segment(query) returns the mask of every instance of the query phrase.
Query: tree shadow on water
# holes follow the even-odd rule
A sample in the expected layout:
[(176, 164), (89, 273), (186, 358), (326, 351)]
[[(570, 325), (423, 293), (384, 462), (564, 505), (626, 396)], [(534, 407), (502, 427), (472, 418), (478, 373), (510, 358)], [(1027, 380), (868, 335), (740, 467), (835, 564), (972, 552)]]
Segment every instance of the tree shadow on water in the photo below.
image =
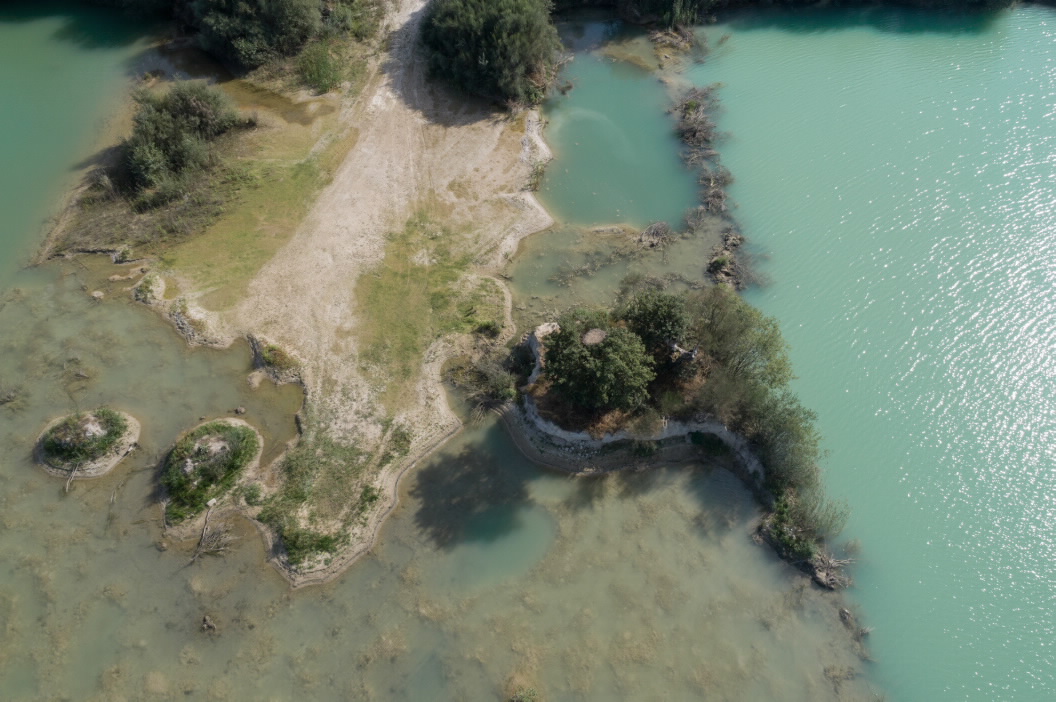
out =
[(520, 466), (510, 466), (481, 444), (471, 444), (454, 453), (441, 453), (417, 471), (409, 494), (418, 505), (413, 518), (416, 526), (437, 548), (450, 549), (462, 543), (477, 541), (493, 541), (508, 535), (519, 527), (521, 513), (532, 504), (526, 485), (530, 474)]
[(53, 38), (59, 41), (69, 43), (86, 50), (120, 48), (130, 46), (150, 35), (157, 25), (148, 19), (132, 17), (118, 9), (86, 6), (82, 3), (60, 2), (19, 2), (0, 4), (0, 24), (11, 24), (35, 22), (51, 18), (61, 18), (61, 24), (53, 33)]
[(575, 483), (575, 490), (563, 503), (565, 507), (578, 510), (595, 508), (603, 499), (634, 500), (669, 485), (673, 470), (677, 472), (681, 468), (661, 465), (654, 466), (646, 465), (640, 467), (632, 467), (599, 475), (583, 475), (570, 477)]
[(861, 27), (868, 27), (884, 33), (903, 34), (939, 34), (962, 35), (980, 34), (988, 30), (1000, 17), (1000, 13), (991, 9), (939, 7), (935, 8), (876, 6), (863, 7), (754, 9), (735, 13), (728, 20), (729, 25), (739, 31), (763, 29), (775, 29), (801, 34), (815, 34)]

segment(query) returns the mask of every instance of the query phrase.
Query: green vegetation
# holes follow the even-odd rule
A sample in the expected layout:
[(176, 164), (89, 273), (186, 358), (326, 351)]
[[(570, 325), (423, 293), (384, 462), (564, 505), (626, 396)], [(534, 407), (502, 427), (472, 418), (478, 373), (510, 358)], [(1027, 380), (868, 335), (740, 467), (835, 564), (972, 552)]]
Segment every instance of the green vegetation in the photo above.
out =
[(394, 415), (415, 398), (414, 388), (421, 371), (422, 359), (431, 342), (449, 333), (485, 333), (494, 325), (501, 329), (504, 313), (502, 290), (490, 279), (470, 279), (466, 277), (472, 262), (470, 253), (475, 248), (463, 235), (440, 226), (422, 213), (407, 222), (403, 230), (389, 235), (384, 259), (379, 266), (358, 280), (355, 298), (364, 310), (357, 332), (367, 369), (382, 388), (382, 400), (389, 414)]
[(201, 426), (180, 439), (165, 460), (161, 482), (168, 494), (167, 518), (176, 523), (203, 511), (210, 499), (220, 496), (234, 485), (240, 472), (253, 458), (260, 448), (256, 433), (248, 427), (216, 421)]
[(448, 372), (448, 379), (462, 391), (471, 409), (471, 416), (476, 421), (482, 420), (486, 413), (516, 399), (516, 378), (509, 368), (510, 364), (509, 359), (503, 358), (503, 353), (496, 350), (485, 354), (472, 362), (463, 362), (455, 364)]
[(116, 412), (107, 408), (101, 408), (89, 412), (77, 413), (66, 418), (48, 430), (42, 438), (42, 450), (46, 459), (60, 465), (74, 466), (94, 461), (106, 456), (115, 446), (129, 427), (123, 416)]
[(297, 69), (302, 81), (314, 90), (320, 93), (327, 93), (340, 85), (342, 73), (341, 68), (330, 50), (328, 43), (324, 42), (315, 42), (306, 47), (297, 59)]
[[(792, 376), (786, 345), (775, 320), (762, 314), (725, 285), (677, 295), (666, 293), (648, 281), (632, 281), (625, 287), (615, 311), (575, 310), (560, 317), (561, 330), (546, 338), (545, 378), (563, 401), (592, 411), (601, 424), (612, 411), (635, 410), (634, 414), (621, 420), (627, 428), (653, 425), (656, 414), (685, 420), (703, 416), (712, 417), (747, 438), (765, 467), (765, 479), (757, 487), (766, 493), (775, 508), (766, 523), (766, 534), (791, 560), (806, 561), (813, 557), (821, 541), (840, 532), (847, 517), (846, 506), (826, 499), (820, 482), (820, 441), (814, 413), (802, 406), (789, 387)], [(721, 453), (704, 435), (689, 437), (709, 455)], [(620, 352), (603, 353), (601, 349), (613, 337)], [(591, 345), (591, 330), (606, 332), (603, 340)], [(638, 454), (655, 448), (641, 441), (633, 447)]]
[(158, 299), (159, 286), (161, 281), (158, 275), (153, 272), (146, 274), (133, 291), (133, 296), (136, 301), (146, 304), (151, 304)]
[(557, 393), (570, 403), (589, 410), (632, 410), (641, 406), (648, 398), (648, 385), (655, 377), (653, 362), (640, 338), (630, 330), (615, 325), (612, 316), (606, 311), (577, 309), (564, 314), (559, 320), (560, 330), (549, 336), (546, 343), (546, 376)]
[(529, 688), (521, 687), (509, 698), (509, 702), (537, 702), (539, 695), (538, 691), (534, 688), (528, 687)]
[(259, 483), (251, 483), (242, 490), (242, 497), (249, 506), (259, 506), (263, 503), (262, 490)]
[[(298, 446), (287, 452), (281, 463), (283, 482), (281, 488), (267, 499), (257, 518), (275, 531), (282, 543), (290, 565), (298, 566), (311, 556), (336, 551), (344, 538), (340, 534), (363, 516), (379, 497), (376, 489), (364, 483), (370, 456), (356, 448), (333, 440), (320, 432), (309, 422), (309, 427)], [(316, 526), (304, 526), (303, 519), (306, 514), (308, 524), (326, 523), (340, 526), (340, 531), (323, 530)]]
[(664, 293), (656, 288), (647, 288), (630, 297), (617, 309), (616, 316), (626, 322), (628, 328), (640, 338), (648, 351), (658, 359), (667, 354), (671, 344), (684, 338), (688, 324), (685, 302), (682, 297)]
[(225, 60), (247, 68), (253, 68), (281, 56), (288, 56), (297, 52), (322, 29), (321, 0), (269, 0), (254, 2), (239, 0), (209, 0), (196, 2), (191, 5), (193, 18), (199, 32), (199, 41), (205, 50)]
[(534, 104), (541, 101), (553, 77), (556, 53), (560, 47), (560, 41), (550, 18), (550, 0), (436, 0), (430, 6), (423, 25), (422, 40), (427, 51), (431, 72), (462, 90), (504, 103)]
[(386, 450), (382, 457), (380, 462), (382, 466), (386, 465), (397, 459), (407, 455), (411, 447), (413, 439), (413, 433), (405, 426), (401, 424), (393, 427), (388, 438)]
[(280, 375), (295, 371), (300, 366), (297, 362), (291, 355), (281, 348), (272, 344), (264, 344), (259, 347), (258, 351), (260, 362), (263, 367)]
[(189, 192), (191, 180), (217, 162), (207, 143), (238, 126), (247, 124), (240, 121), (224, 92), (203, 82), (177, 82), (164, 95), (141, 91), (134, 96), (138, 106), (134, 119), (133, 133), (123, 145), (126, 170), (124, 174), (141, 207), (155, 207), (184, 196)]

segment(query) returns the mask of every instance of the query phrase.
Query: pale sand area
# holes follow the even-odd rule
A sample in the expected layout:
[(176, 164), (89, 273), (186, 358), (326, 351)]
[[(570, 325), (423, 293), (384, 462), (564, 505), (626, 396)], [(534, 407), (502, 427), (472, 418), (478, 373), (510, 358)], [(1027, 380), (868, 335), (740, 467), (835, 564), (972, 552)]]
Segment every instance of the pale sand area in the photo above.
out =
[[(357, 325), (361, 312), (354, 295), (357, 280), (383, 260), (388, 233), (400, 230), (408, 219), (424, 208), (446, 225), (470, 231), (477, 276), (498, 270), (523, 237), (550, 226), (551, 217), (524, 188), (533, 163), (549, 157), (535, 114), (513, 117), (452, 96), (442, 88), (429, 84), (425, 62), (416, 46), (425, 0), (407, 0), (389, 14), (386, 29), (391, 32), (390, 50), (382, 56), (372, 79), (341, 118), (360, 132), (355, 145), (294, 236), (252, 280), (246, 299), (214, 320), (227, 340), (254, 333), (290, 351), (303, 365), (302, 377), (315, 417), (322, 420), (334, 436), (362, 447), (376, 447), (385, 437), (384, 410), (380, 405), (381, 383), (364, 372), (357, 345)], [(410, 455), (387, 466), (375, 482), (383, 495), (364, 526), (356, 527), (349, 545), (326, 566), (298, 573), (285, 572), (295, 586), (332, 577), (372, 546), (380, 524), (396, 502), (399, 476), (461, 427), (447, 403), (440, 384), (439, 370), (458, 342), (443, 339), (428, 349), (414, 402), (408, 403), (395, 419), (415, 432)], [(512, 333), (507, 290), (505, 338)]]

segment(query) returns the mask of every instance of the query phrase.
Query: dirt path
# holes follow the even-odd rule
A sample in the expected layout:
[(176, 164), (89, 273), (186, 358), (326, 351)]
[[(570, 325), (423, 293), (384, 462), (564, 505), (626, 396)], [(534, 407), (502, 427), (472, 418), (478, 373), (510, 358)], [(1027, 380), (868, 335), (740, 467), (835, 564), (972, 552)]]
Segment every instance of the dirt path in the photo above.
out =
[[(383, 412), (378, 404), (379, 383), (362, 372), (357, 346), (357, 318), (362, 312), (354, 296), (356, 281), (384, 258), (387, 233), (399, 230), (412, 215), (424, 209), (447, 225), (471, 229), (477, 273), (495, 271), (515, 249), (520, 238), (551, 225), (550, 217), (524, 189), (533, 160), (547, 156), (532, 115), (511, 119), (484, 107), (456, 100), (428, 83), (424, 61), (417, 51), (416, 40), (426, 0), (406, 0), (387, 20), (392, 36), (389, 53), (383, 57), (374, 77), (342, 118), (360, 132), (354, 147), (289, 243), (260, 271), (250, 285), (248, 296), (221, 320), (228, 335), (258, 334), (294, 353), (304, 365), (303, 377), (315, 412), (336, 437), (367, 447), (377, 444), (384, 435)], [(372, 543), (378, 519), (389, 512), (396, 496), (398, 478), (414, 461), (456, 430), (460, 423), (448, 407), (438, 379), (447, 346), (439, 341), (426, 353), (424, 374), (417, 387), (418, 401), (399, 418), (416, 432), (410, 456), (388, 467), (376, 482), (387, 500), (341, 559), (338, 567)]]

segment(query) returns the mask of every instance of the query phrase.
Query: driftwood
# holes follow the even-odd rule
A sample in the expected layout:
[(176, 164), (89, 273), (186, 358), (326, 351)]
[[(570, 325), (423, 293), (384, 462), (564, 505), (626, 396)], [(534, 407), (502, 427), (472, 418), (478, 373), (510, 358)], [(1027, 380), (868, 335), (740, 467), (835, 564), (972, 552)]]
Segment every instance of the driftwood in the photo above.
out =
[(72, 482), (74, 478), (79, 467), (79, 465), (73, 465), (70, 470), (68, 477), (65, 484), (64, 492), (68, 493)]
[(210, 531), (209, 527), (209, 519), (214, 506), (210, 506), (205, 516), (205, 520), (198, 544), (188, 564), (193, 564), (201, 555), (220, 555), (226, 551), (234, 540), (230, 535), (229, 530), (225, 525)]

